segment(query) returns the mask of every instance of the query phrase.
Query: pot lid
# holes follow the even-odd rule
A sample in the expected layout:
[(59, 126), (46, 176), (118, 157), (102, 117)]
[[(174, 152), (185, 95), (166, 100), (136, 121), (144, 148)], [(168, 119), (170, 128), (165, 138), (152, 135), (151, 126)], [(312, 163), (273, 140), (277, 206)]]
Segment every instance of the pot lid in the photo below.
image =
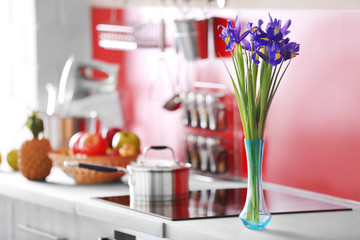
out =
[(144, 171), (171, 171), (188, 170), (191, 166), (191, 164), (187, 163), (181, 163), (177, 161), (165, 159), (146, 159), (144, 162), (144, 158), (139, 157), (137, 162), (133, 162), (132, 164), (128, 165), (129, 170)]
[[(145, 148), (143, 152), (144, 152), (143, 156), (139, 156), (137, 162), (134, 162), (130, 165), (128, 165), (129, 170), (144, 171), (171, 171), (188, 170), (191, 166), (191, 164), (187, 163), (180, 163), (175, 157), (175, 156), (174, 152), (172, 148), (167, 146), (150, 146)], [(167, 149), (171, 151), (173, 159), (172, 160), (164, 159), (152, 159), (147, 158), (147, 153), (150, 149), (159, 150)]]

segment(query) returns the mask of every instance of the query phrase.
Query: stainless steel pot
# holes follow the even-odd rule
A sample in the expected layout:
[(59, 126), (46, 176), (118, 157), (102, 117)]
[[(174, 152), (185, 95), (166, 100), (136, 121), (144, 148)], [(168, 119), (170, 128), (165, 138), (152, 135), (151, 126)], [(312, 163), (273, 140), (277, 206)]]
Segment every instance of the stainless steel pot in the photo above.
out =
[[(64, 162), (64, 166), (71, 167), (78, 167), (90, 169), (98, 171), (113, 172), (117, 172), (119, 171), (128, 173), (128, 181), (130, 193), (130, 197), (136, 201), (167, 201), (184, 199), (188, 198), (189, 191), (188, 186), (189, 170), (192, 166), (188, 163), (181, 163), (176, 160), (173, 149), (167, 146), (149, 146), (144, 149), (143, 158), (138, 158), (138, 161), (130, 165), (128, 165), (126, 169), (121, 167), (112, 167), (87, 164), (71, 161)], [(168, 149), (172, 152), (173, 160), (152, 159), (152, 160), (147, 159), (147, 154), (149, 149), (159, 150)]]

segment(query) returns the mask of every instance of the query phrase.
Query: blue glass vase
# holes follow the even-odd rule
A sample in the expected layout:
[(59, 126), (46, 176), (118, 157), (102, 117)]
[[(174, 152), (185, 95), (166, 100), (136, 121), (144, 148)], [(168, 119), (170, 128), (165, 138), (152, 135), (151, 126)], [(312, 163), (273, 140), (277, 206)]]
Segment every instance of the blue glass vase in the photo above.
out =
[(267, 226), (271, 219), (271, 215), (265, 203), (262, 184), (262, 165), (263, 159), (264, 139), (245, 139), (245, 146), (247, 159), (248, 177), (248, 185), (247, 190), (246, 201), (244, 207), (239, 216), (239, 217), (245, 226), (250, 229), (262, 229)]

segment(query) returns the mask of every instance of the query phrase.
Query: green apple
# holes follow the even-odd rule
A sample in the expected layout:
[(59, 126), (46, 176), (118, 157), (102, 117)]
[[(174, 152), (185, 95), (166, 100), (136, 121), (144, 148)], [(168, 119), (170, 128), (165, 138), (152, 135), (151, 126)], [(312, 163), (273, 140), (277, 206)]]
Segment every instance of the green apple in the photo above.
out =
[(124, 144), (133, 145), (138, 152), (140, 151), (140, 140), (138, 136), (134, 133), (130, 131), (119, 131), (113, 136), (112, 145), (113, 149), (115, 149), (118, 151)]

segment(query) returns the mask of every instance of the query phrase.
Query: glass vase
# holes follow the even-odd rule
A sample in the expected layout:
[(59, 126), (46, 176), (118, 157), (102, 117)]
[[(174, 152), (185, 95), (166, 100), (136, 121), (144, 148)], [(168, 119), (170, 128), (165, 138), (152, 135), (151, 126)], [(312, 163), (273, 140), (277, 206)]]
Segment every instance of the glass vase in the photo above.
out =
[(262, 184), (262, 165), (263, 159), (264, 139), (245, 139), (245, 146), (247, 159), (248, 177), (248, 183), (246, 199), (244, 207), (239, 216), (239, 217), (245, 226), (250, 229), (262, 229), (267, 226), (271, 219), (271, 215), (265, 203)]

